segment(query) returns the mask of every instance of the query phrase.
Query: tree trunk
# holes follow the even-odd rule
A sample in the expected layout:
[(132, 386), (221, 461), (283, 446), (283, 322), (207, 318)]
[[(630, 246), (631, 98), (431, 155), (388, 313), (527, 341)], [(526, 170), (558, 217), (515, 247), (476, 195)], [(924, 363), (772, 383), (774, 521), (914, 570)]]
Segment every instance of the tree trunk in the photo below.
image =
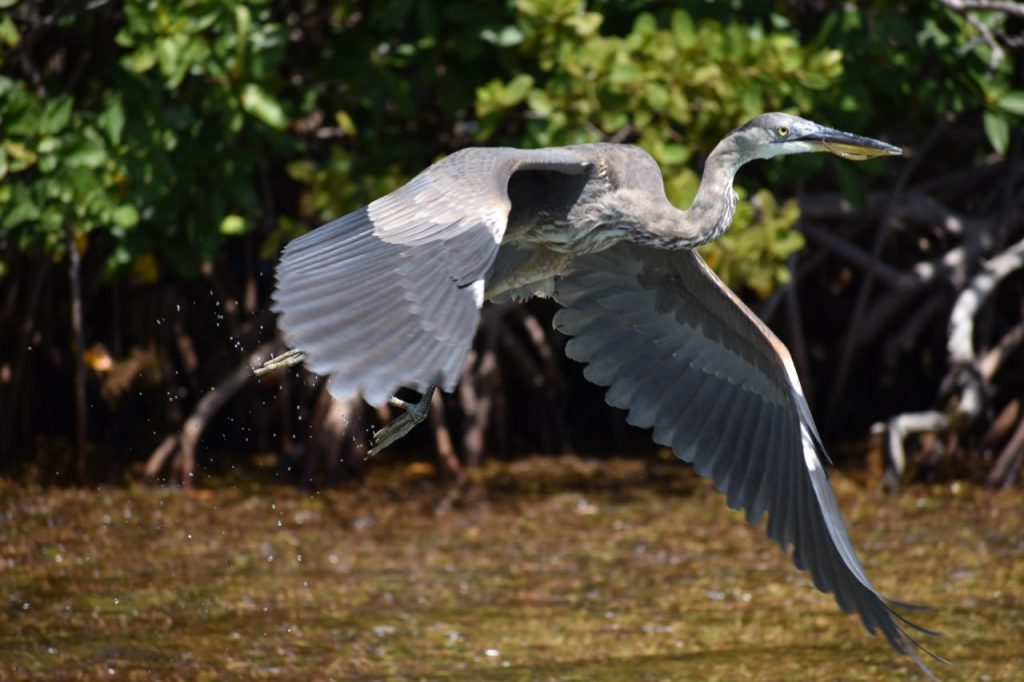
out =
[(79, 484), (85, 484), (87, 463), (87, 431), (86, 366), (84, 357), (85, 345), (83, 326), (82, 295), (81, 288), (81, 258), (72, 228), (66, 227), (66, 238), (68, 253), (68, 269), (70, 293), (70, 323), (72, 336), (74, 369), (73, 380), (74, 410), (74, 457), (73, 464), (75, 478)]

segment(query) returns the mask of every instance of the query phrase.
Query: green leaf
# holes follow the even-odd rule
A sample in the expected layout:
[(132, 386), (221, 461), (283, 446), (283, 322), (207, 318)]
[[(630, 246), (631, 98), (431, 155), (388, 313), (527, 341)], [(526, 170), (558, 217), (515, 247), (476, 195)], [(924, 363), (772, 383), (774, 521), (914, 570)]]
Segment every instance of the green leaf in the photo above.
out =
[(340, 130), (350, 137), (355, 137), (357, 133), (357, 129), (353, 119), (345, 110), (339, 110), (335, 112), (334, 118)]
[(696, 31), (692, 20), (689, 14), (683, 10), (679, 9), (672, 12), (671, 21), (671, 31), (676, 44), (680, 47), (686, 49), (692, 46), (696, 38)]
[(72, 98), (68, 97), (63, 97), (58, 100), (47, 102), (41, 115), (41, 119), (39, 130), (40, 134), (57, 134), (65, 128), (71, 120), (73, 104)]
[(38, 143), (36, 149), (39, 154), (49, 154), (57, 150), (60, 146), (61, 142), (61, 138), (47, 136), (41, 138)]
[(124, 204), (114, 209), (111, 215), (113, 222), (118, 226), (124, 228), (130, 228), (136, 225), (139, 219), (139, 214), (137, 208), (131, 204)]
[(280, 103), (269, 93), (258, 84), (250, 83), (245, 86), (242, 93), (241, 101), (243, 109), (248, 113), (272, 128), (280, 130), (284, 128), (287, 122), (285, 113)]
[(616, 85), (631, 85), (643, 81), (642, 74), (640, 65), (629, 62), (621, 62), (613, 65), (609, 72), (609, 82)]
[(20, 36), (16, 25), (9, 15), (5, 15), (0, 21), (0, 42), (8, 47), (12, 48), (17, 46), (20, 40)]
[(251, 30), (252, 24), (252, 16), (251, 11), (246, 5), (237, 4), (234, 9), (239, 44), (243, 44), (248, 40), (248, 36)]
[(246, 230), (246, 221), (243, 217), (236, 214), (229, 214), (223, 218), (220, 224), (219, 229), (222, 234), (231, 236), (244, 234)]
[(156, 42), (155, 54), (161, 68), (162, 74), (171, 79), (179, 68), (182, 50), (186, 45), (188, 38), (185, 34), (174, 34), (163, 38)]
[(497, 31), (487, 28), (483, 29), (480, 34), (480, 38), (486, 42), (493, 44), (499, 47), (510, 47), (521, 44), (525, 38), (520, 28), (514, 25), (507, 25)]
[(513, 106), (518, 104), (525, 99), (534, 82), (532, 76), (525, 74), (519, 74), (510, 81), (505, 88), (502, 97), (503, 103), (507, 106)]
[(107, 159), (107, 153), (103, 146), (95, 141), (90, 139), (82, 139), (79, 143), (71, 148), (63, 160), (68, 166), (94, 168), (103, 164)]
[(15, 191), (13, 199), (15, 204), (4, 212), (5, 214), (0, 225), (5, 229), (10, 229), (24, 222), (37, 220), (40, 216), (40, 210), (28, 195), (22, 186), (18, 186), (21, 192)]
[(146, 44), (141, 46), (136, 50), (122, 58), (121, 64), (129, 71), (136, 73), (142, 73), (151, 69), (156, 63), (156, 55), (150, 45)]
[(1011, 91), (1003, 95), (998, 101), (996, 106), (1006, 112), (1020, 116), (1024, 116), (1024, 91), (1020, 90)]
[(690, 158), (690, 150), (686, 147), (682, 145), (670, 143), (666, 143), (658, 152), (657, 157), (663, 163), (671, 165), (676, 165), (684, 163)]
[(48, 154), (40, 158), (38, 166), (40, 171), (47, 174), (53, 172), (56, 168), (59, 162), (59, 156), (54, 154)]
[(105, 109), (99, 114), (98, 121), (99, 126), (111, 143), (115, 145), (120, 144), (123, 129), (125, 122), (125, 115), (122, 103), (119, 97), (112, 96), (107, 99)]
[(16, 172), (23, 170), (36, 163), (38, 157), (36, 152), (20, 142), (13, 140), (8, 140), (3, 142), (3, 147), (11, 161), (10, 162), (11, 169)]
[(289, 177), (299, 182), (312, 185), (314, 183), (317, 175), (317, 169), (313, 162), (306, 160), (297, 160), (288, 163), (286, 166), (286, 172)]
[(1000, 154), (1005, 154), (1008, 148), (1010, 133), (1010, 127), (1005, 115), (989, 111), (985, 111), (983, 118), (984, 129), (992, 147)]

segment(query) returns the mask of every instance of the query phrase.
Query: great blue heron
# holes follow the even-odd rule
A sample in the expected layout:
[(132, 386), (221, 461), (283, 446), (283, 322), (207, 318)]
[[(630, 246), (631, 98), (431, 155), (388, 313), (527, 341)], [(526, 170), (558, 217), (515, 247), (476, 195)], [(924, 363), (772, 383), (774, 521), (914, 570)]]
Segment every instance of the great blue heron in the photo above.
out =
[(400, 387), (417, 388), (424, 396), (397, 420), (376, 434), (378, 448), (397, 439), (425, 416), (435, 385), (453, 391), (460, 377), (485, 299), (551, 296), (562, 306), (553, 325), (571, 338), (565, 349), (569, 357), (585, 364), (585, 378), (607, 389), (606, 402), (625, 411), (631, 425), (653, 428), (653, 439), (712, 479), (734, 509), (744, 508), (751, 524), (768, 512), (767, 534), (786, 550), (792, 544), (795, 565), (810, 572), (817, 589), (833, 593), (842, 610), (858, 613), (869, 632), (882, 631), (895, 651), (912, 656), (926, 671), (904, 626), (926, 631), (903, 619), (872, 585), (854, 551), (822, 464), (827, 458), (788, 351), (775, 335), (717, 278), (693, 248), (719, 237), (731, 224), (737, 200), (732, 188), (735, 172), (748, 161), (798, 153), (828, 151), (850, 159), (902, 154), (899, 147), (832, 129), (792, 115), (767, 112), (729, 133), (709, 155), (697, 196), (687, 210), (677, 209), (666, 198), (661, 171), (651, 156), (635, 146), (603, 143), (544, 149), (467, 148), (436, 162), (401, 188), (288, 244), (278, 265), (274, 307), (288, 342), (303, 353), (310, 370), (330, 377), (330, 392), (345, 399), (357, 391), (375, 407), (389, 402)]

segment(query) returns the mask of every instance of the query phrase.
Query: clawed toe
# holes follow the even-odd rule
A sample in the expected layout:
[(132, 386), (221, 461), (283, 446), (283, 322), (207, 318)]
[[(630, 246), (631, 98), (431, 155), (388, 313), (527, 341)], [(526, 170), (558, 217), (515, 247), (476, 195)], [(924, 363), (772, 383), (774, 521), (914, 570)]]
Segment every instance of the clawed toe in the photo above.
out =
[(390, 405), (403, 409), (405, 412), (378, 430), (373, 432), (371, 436), (372, 446), (368, 452), (368, 457), (372, 457), (384, 449), (402, 438), (426, 419), (434, 392), (436, 387), (430, 386), (416, 403), (410, 403), (393, 397), (389, 401)]

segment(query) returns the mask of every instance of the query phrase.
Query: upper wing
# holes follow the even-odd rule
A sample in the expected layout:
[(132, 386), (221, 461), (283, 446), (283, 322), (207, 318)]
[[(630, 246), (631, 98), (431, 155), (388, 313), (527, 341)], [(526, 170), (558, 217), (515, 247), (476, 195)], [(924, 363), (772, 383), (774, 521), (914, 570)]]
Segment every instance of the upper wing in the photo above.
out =
[(628, 410), (627, 421), (639, 427), (653, 427), (653, 440), (667, 446), (725, 493), (731, 508), (745, 508), (749, 522), (756, 523), (765, 511), (769, 516), (767, 534), (785, 550), (792, 544), (794, 561), (799, 569), (809, 570), (817, 589), (833, 593), (843, 610), (858, 612), (870, 633), (880, 629), (898, 652), (911, 655), (922, 667), (903, 624), (918, 629), (893, 611), (892, 606), (906, 606), (881, 597), (871, 584), (853, 548), (821, 461), (825, 455), (788, 352), (771, 331), (722, 283), (694, 251), (666, 252), (623, 243), (606, 251), (578, 258), (573, 273), (557, 282), (554, 297), (565, 307), (554, 317), (555, 328), (573, 337), (566, 346), (568, 357), (587, 364), (584, 374), (590, 381), (609, 388), (605, 399), (610, 405)]
[(273, 309), (280, 313), (279, 324), (289, 343), (305, 352), (311, 370), (331, 376), (331, 392), (346, 397), (357, 391), (371, 404), (382, 405), (403, 384), (419, 388), (435, 383), (450, 391), (458, 380), (478, 322), (478, 309), (483, 299), (483, 281), (504, 234), (510, 205), (507, 188), (511, 174), (523, 170), (543, 170), (574, 174), (589, 172), (589, 163), (577, 154), (563, 149), (523, 150), (504, 148), (473, 148), (462, 150), (432, 165), (398, 190), (287, 244), (278, 267)]

